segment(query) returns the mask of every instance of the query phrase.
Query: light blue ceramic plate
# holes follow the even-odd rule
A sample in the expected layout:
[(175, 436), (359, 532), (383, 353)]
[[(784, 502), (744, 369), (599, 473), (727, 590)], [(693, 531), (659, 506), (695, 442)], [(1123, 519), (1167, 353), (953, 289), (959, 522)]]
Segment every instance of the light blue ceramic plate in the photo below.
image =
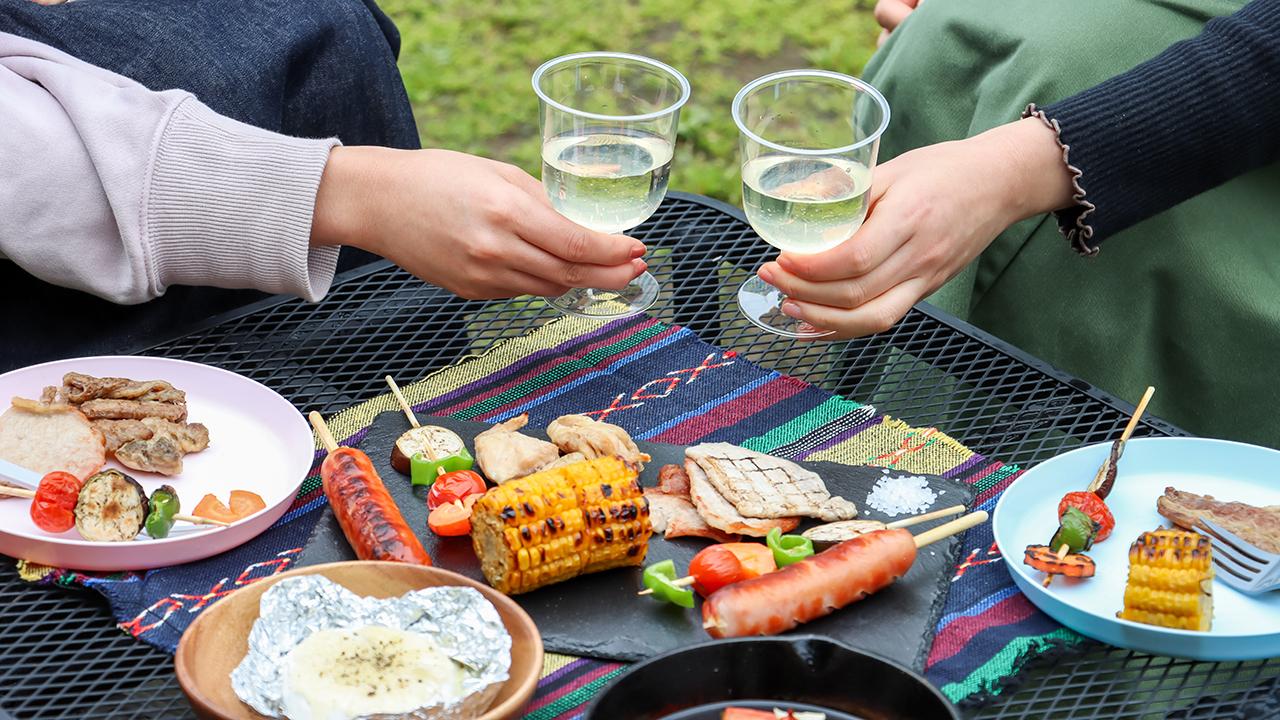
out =
[(1085, 635), (1110, 644), (1144, 652), (1206, 660), (1243, 660), (1280, 656), (1280, 590), (1260, 597), (1249, 597), (1220, 582), (1214, 582), (1214, 616), (1210, 632), (1165, 629), (1115, 618), (1121, 608), (1128, 569), (1128, 548), (1141, 532), (1169, 524), (1156, 511), (1156, 500), (1168, 485), (1181, 490), (1257, 505), (1280, 505), (1280, 451), (1227, 441), (1189, 438), (1155, 438), (1130, 440), (1120, 463), (1116, 483), (1106, 502), (1117, 519), (1114, 533), (1088, 553), (1097, 563), (1096, 577), (1080, 580), (1057, 579), (1048, 589), (1041, 586), (1042, 575), (1021, 562), (1026, 545), (1047, 544), (1057, 526), (1057, 503), (1066, 492), (1086, 488), (1109, 451), (1110, 444), (1085, 447), (1048, 460), (1025, 473), (1004, 492), (993, 514), (993, 532), (1016, 584), (1034, 604), (1061, 623)]

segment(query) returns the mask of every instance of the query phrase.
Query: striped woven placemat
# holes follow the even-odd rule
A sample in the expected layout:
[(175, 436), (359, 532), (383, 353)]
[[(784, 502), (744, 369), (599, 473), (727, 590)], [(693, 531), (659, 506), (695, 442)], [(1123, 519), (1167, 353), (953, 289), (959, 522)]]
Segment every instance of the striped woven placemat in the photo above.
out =
[[(621, 425), (638, 438), (678, 444), (721, 440), (790, 458), (876, 465), (957, 478), (976, 485), (976, 505), (989, 511), (1019, 469), (980, 456), (937, 429), (912, 427), (863, 405), (745, 361), (732, 350), (707, 345), (686, 329), (641, 317), (604, 323), (565, 317), (402, 387), (406, 396), (419, 412), (492, 422), (528, 411), (533, 425), (544, 424), (565, 413), (583, 413)], [(1079, 640), (1037, 610), (1014, 587), (986, 525), (968, 532), (926, 668), (926, 676), (956, 702), (1000, 692), (1029, 657)], [(85, 585), (106, 595), (124, 632), (171, 652), (193, 616), (236, 588), (287, 569), (304, 546), (325, 502), (314, 467), (290, 510), (273, 528), (246, 545), (208, 560), (137, 574), (98, 576), (20, 563), (24, 578), (38, 582)], [(549, 655), (538, 693), (526, 712), (531, 719), (571, 718), (624, 667), (616, 663)], [(388, 393), (342, 411), (328, 421), (343, 444), (358, 444), (375, 416), (398, 407)]]

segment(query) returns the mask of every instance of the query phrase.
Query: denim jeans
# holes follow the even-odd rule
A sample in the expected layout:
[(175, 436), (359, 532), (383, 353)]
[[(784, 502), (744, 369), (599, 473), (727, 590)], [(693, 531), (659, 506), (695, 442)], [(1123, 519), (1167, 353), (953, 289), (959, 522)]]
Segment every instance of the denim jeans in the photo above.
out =
[[(396, 63), (400, 34), (373, 0), (81, 0), (48, 7), (25, 0), (0, 0), (0, 30), (43, 42), (87, 62), (116, 72), (155, 90), (184, 89), (218, 112), (256, 126), (298, 137), (339, 137), (344, 144), (418, 148), (419, 142), (413, 115)], [(0, 371), (42, 360), (131, 349), (188, 324), (266, 296), (258, 292), (173, 286), (164, 296), (140, 306), (122, 307), (36, 280), (11, 263), (0, 260), (0, 307), (23, 308), (26, 312), (0, 314)], [(376, 259), (368, 253), (344, 247), (338, 270), (342, 272)]]

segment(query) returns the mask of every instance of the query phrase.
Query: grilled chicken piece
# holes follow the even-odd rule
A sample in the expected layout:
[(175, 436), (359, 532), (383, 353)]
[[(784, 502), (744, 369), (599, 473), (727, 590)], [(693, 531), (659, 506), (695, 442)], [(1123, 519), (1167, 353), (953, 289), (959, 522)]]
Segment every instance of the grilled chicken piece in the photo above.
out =
[(81, 412), (65, 404), (47, 404), (23, 398), (14, 398), (12, 407), (0, 415), (0, 458), (43, 475), (53, 471), (64, 471), (83, 479), (100, 469), (107, 459), (103, 436)]
[(558, 418), (547, 427), (547, 435), (566, 453), (580, 452), (588, 459), (609, 456), (618, 456), (628, 463), (636, 466), (638, 470), (643, 470), (643, 463), (651, 460), (650, 456), (640, 451), (632, 439), (624, 429), (616, 425), (598, 421), (583, 415), (566, 415)]
[(184, 422), (187, 416), (186, 404), (174, 404), (152, 401), (109, 399), (93, 399), (80, 404), (80, 410), (91, 419), (132, 419), (141, 420), (150, 416), (174, 422)]
[(799, 518), (748, 518), (741, 515), (730, 502), (720, 495), (708, 479), (707, 473), (692, 459), (686, 458), (685, 469), (688, 475), (690, 484), (690, 497), (699, 514), (709, 526), (728, 533), (762, 537), (775, 527), (779, 528), (782, 532), (789, 532), (799, 526)]
[(153, 430), (140, 420), (122, 420), (100, 419), (92, 421), (93, 426), (101, 432), (104, 438), (107, 453), (112, 454), (120, 447), (135, 440), (145, 440), (151, 438)]
[(1157, 499), (1157, 509), (1159, 513), (1180, 527), (1196, 531), (1199, 518), (1203, 518), (1218, 525), (1264, 551), (1272, 553), (1280, 553), (1280, 505), (1257, 507), (1238, 502), (1227, 502), (1216, 500), (1211, 496), (1204, 496), (1167, 487), (1163, 496)]
[(857, 516), (856, 506), (845, 498), (831, 496), (820, 476), (791, 462), (726, 443), (708, 443), (687, 448), (686, 457), (700, 467), (715, 490), (743, 516), (751, 518), (764, 518), (806, 516), (828, 521), (848, 520)]
[(185, 404), (185, 393), (163, 380), (137, 381), (126, 378), (105, 377), (101, 378), (73, 372), (64, 374), (61, 395), (67, 401), (78, 404), (97, 399), (118, 399), (180, 404)]
[(557, 446), (549, 442), (523, 435), (517, 431), (528, 423), (527, 413), (510, 419), (478, 434), (474, 440), (477, 464), (489, 480), (499, 484), (534, 473), (546, 467), (558, 459), (559, 453)]
[(707, 524), (692, 503), (689, 492), (689, 479), (683, 468), (677, 465), (666, 465), (659, 469), (659, 486), (644, 489), (644, 496), (649, 501), (651, 522), (655, 533), (663, 533), (665, 538), (690, 537), (704, 537), (720, 542), (730, 542), (735, 540), (736, 536), (714, 528)]
[(197, 423), (182, 425), (155, 418), (146, 418), (140, 422), (152, 432), (148, 439), (136, 439), (122, 445), (114, 453), (115, 459), (130, 469), (176, 476), (182, 472), (184, 454), (201, 451), (208, 446), (208, 430), (202, 425)]

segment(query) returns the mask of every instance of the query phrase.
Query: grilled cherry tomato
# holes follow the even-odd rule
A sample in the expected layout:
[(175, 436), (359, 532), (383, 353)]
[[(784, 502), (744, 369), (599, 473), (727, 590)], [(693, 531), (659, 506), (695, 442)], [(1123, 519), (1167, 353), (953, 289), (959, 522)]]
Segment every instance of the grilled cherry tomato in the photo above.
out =
[(1097, 494), (1087, 491), (1068, 492), (1061, 500), (1058, 509), (1059, 518), (1063, 515), (1069, 507), (1073, 507), (1081, 511), (1099, 525), (1094, 542), (1100, 542), (1109, 537), (1115, 525), (1114, 517), (1105, 503)]
[(471, 530), (471, 523), (470, 518), (472, 513), (471, 506), (479, 495), (474, 495), (469, 498), (473, 501), (468, 504), (458, 500), (438, 506), (429, 513), (428, 520), (429, 529), (439, 536), (447, 537), (468, 535)]
[(709, 546), (696, 554), (689, 564), (689, 572), (695, 579), (694, 588), (705, 597), (724, 586), (772, 572), (777, 568), (773, 551), (765, 545), (754, 543), (725, 543)]
[(40, 480), (30, 508), (30, 515), (35, 525), (42, 530), (53, 533), (62, 533), (74, 527), (75, 519), (74, 511), (82, 484), (79, 479), (69, 473), (55, 471), (47, 474)]
[(1061, 558), (1057, 557), (1055, 550), (1043, 545), (1028, 545), (1025, 551), (1024, 563), (1041, 572), (1049, 574), (1081, 578), (1092, 577), (1095, 572), (1095, 565), (1092, 559), (1082, 554), (1068, 554)]
[(427, 505), (430, 510), (457, 501), (461, 501), (472, 495), (483, 494), (487, 489), (485, 481), (475, 472), (468, 470), (461, 470), (441, 474), (430, 487), (427, 497)]

